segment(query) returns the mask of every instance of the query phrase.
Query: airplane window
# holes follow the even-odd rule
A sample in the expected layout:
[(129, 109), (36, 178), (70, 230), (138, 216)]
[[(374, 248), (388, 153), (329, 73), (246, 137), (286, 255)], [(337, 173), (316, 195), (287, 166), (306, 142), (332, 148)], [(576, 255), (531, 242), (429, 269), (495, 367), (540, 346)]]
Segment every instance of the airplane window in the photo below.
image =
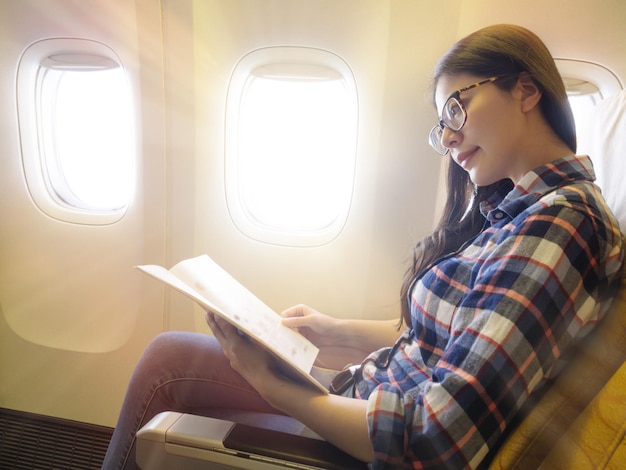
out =
[(245, 57), (237, 66), (232, 76), (227, 106), (226, 189), (229, 209), (234, 222), (241, 231), (252, 238), (269, 243), (296, 246), (320, 245), (331, 240), (341, 231), (346, 221), (352, 196), (356, 150), (357, 116), (356, 89), (351, 73), (343, 61), (329, 52), (304, 48), (270, 48), (259, 50)]
[(123, 216), (133, 193), (135, 160), (133, 138), (133, 117), (129, 86), (123, 69), (112, 52), (101, 44), (88, 41), (63, 39), (42, 41), (31, 46), (23, 56), (18, 73), (18, 108), (25, 171), (30, 192), (39, 208), (52, 217), (69, 222), (92, 224), (105, 224), (114, 222)]
[(585, 127), (587, 119), (592, 115), (592, 111), (600, 101), (619, 92), (624, 87), (617, 76), (610, 70), (605, 67), (595, 63), (563, 58), (556, 58), (555, 62), (563, 78), (576, 123), (577, 131), (579, 137)]
[(595, 107), (602, 99), (602, 94), (596, 85), (583, 79), (574, 79), (566, 77), (564, 79), (570, 104), (575, 120), (578, 134), (586, 124), (586, 121)]
[(131, 127), (128, 94), (123, 71), (118, 67), (112, 70), (96, 71), (49, 71), (41, 74), (41, 95), (42, 133), (46, 166), (51, 187), (59, 199), (73, 207), (98, 210), (116, 210), (125, 206), (129, 198), (131, 179)]

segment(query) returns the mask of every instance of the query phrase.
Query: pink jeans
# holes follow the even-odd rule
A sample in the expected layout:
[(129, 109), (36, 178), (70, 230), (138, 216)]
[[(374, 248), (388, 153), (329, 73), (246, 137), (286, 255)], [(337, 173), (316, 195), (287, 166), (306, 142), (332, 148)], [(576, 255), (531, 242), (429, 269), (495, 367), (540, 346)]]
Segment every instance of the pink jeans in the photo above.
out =
[(131, 378), (115, 431), (112, 437), (103, 465), (103, 470), (138, 469), (135, 460), (135, 433), (154, 416), (163, 411), (185, 412), (200, 415), (218, 417), (226, 410), (252, 411), (264, 413), (281, 414), (266, 402), (259, 395), (239, 374), (232, 369), (219, 344), (214, 337), (200, 333), (168, 332), (158, 336), (149, 344), (136, 367)]

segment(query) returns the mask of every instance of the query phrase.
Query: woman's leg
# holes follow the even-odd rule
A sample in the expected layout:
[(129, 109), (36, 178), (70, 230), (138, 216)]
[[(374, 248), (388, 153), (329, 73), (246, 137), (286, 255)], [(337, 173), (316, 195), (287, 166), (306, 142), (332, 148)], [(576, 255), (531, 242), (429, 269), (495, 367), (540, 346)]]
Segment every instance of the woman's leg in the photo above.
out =
[(103, 470), (136, 469), (135, 456), (135, 433), (154, 416), (163, 411), (175, 411), (206, 415), (213, 409), (236, 409), (281, 414), (268, 405), (246, 381), (232, 369), (215, 337), (197, 333), (167, 332), (158, 336), (149, 344), (133, 372), (117, 424), (103, 464)]

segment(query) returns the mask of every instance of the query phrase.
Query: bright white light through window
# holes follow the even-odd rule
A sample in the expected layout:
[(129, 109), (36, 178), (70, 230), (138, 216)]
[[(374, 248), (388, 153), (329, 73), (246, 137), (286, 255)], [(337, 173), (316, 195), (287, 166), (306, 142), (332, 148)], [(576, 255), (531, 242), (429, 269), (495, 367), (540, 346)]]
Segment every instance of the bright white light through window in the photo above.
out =
[(250, 80), (245, 97), (240, 130), (239, 168), (243, 202), (249, 216), (259, 223), (278, 230), (308, 231), (323, 229), (331, 225), (338, 215), (337, 202), (350, 196), (351, 186), (345, 182), (351, 180), (353, 168), (354, 132), (347, 132), (346, 124), (354, 121), (353, 110), (346, 103), (348, 97), (342, 81), (287, 80), (259, 77)]
[(568, 96), (574, 117), (578, 134), (580, 134), (582, 128), (587, 125), (587, 122), (590, 116), (593, 116), (593, 111), (598, 103), (601, 99), (601, 96), (599, 92), (584, 94), (571, 94)]
[(132, 124), (129, 94), (123, 71), (118, 67), (113, 69), (83, 71), (49, 70), (43, 75), (42, 92), (42, 122), (44, 142), (44, 152), (49, 183), (54, 194), (64, 203), (77, 208), (100, 210), (116, 210), (124, 207), (129, 201), (134, 177), (132, 151)]
[(586, 80), (568, 77), (564, 77), (564, 80), (569, 101), (574, 117), (578, 136), (582, 130), (587, 124), (587, 120), (593, 115), (593, 111), (596, 106), (602, 99), (602, 93), (596, 85)]
[(26, 49), (20, 59), (17, 72), (17, 98), (23, 166), (29, 192), (37, 208), (53, 218), (71, 223), (102, 225), (115, 223), (122, 218), (130, 204), (135, 188), (135, 169), (136, 165), (133, 104), (130, 83), (119, 58), (112, 49), (101, 43), (83, 39), (54, 38), (35, 42)]
[[(231, 116), (227, 121), (230, 144), (227, 153), (227, 193), (231, 214), (238, 227), (254, 238), (273, 243), (296, 245), (309, 245), (322, 243), (337, 235), (346, 221), (353, 189), (356, 148), (357, 120), (356, 92), (351, 75), (320, 60), (328, 57), (315, 50), (315, 60), (308, 61), (295, 53), (312, 50), (297, 48), (298, 50), (289, 49), (294, 63), (282, 56), (280, 61), (260, 62), (245, 70), (245, 76), (233, 81), (228, 105)], [(242, 86), (237, 93), (233, 93), (233, 84)], [(239, 112), (235, 118), (232, 114), (233, 109)], [(339, 58), (329, 54), (335, 61)]]

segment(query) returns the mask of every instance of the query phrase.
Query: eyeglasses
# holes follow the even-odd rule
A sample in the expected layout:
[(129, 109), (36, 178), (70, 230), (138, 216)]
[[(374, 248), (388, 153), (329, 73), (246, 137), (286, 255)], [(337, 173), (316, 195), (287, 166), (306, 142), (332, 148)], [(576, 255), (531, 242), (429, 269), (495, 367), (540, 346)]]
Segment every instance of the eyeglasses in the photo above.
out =
[(473, 88), (492, 82), (509, 75), (502, 75), (500, 76), (494, 76), (460, 89), (451, 94), (444, 104), (442, 111), (441, 120), (431, 130), (429, 136), (429, 143), (437, 152), (443, 156), (447, 155), (449, 150), (442, 142), (444, 127), (448, 127), (451, 130), (457, 132), (463, 127), (467, 119), (467, 112), (460, 98), (460, 94)]

